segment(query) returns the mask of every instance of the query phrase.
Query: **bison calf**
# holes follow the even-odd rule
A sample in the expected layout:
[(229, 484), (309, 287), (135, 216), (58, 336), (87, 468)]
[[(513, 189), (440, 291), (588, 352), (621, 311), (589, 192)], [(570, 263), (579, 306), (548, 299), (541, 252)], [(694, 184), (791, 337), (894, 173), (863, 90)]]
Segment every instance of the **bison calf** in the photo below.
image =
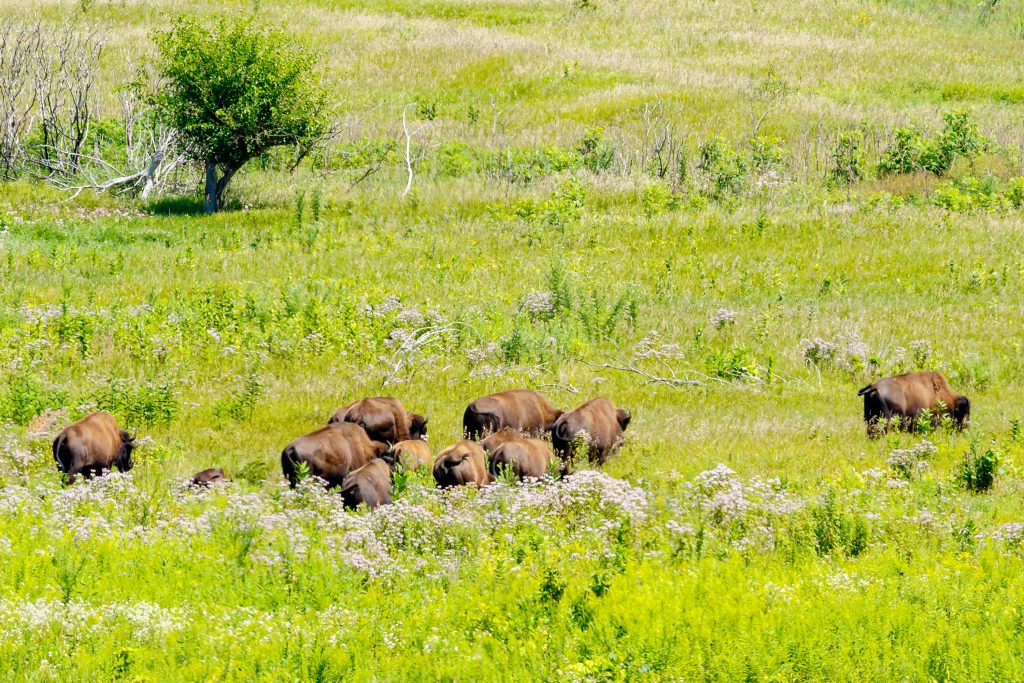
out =
[(341, 486), (341, 494), (346, 508), (355, 509), (361, 504), (366, 504), (370, 509), (392, 503), (392, 478), (395, 461), (390, 458), (374, 458), (367, 464), (349, 473), (345, 478)]
[(941, 372), (924, 371), (883, 378), (861, 389), (858, 393), (864, 400), (864, 419), (867, 424), (868, 437), (877, 436), (895, 423), (902, 429), (913, 432), (918, 421), (926, 411), (931, 413), (936, 424), (944, 414), (949, 415), (958, 429), (963, 429), (968, 426), (970, 414), (970, 402), (967, 397), (953, 393), (946, 378)]
[(561, 415), (562, 411), (555, 409), (544, 394), (536, 391), (520, 389), (499, 392), (479, 398), (470, 403), (464, 413), (463, 423), (465, 437), (471, 439), (479, 439), (486, 434), (493, 433), (507, 427), (533, 435), (538, 435), (550, 431), (556, 419)]
[(309, 474), (324, 479), (329, 487), (340, 486), (350, 471), (357, 469), (384, 453), (388, 448), (386, 444), (370, 440), (365, 431), (357, 425), (346, 422), (338, 422), (295, 439), (286, 446), (281, 455), (282, 470), (293, 488), (297, 485), (302, 464), (307, 466)]
[(79, 472), (88, 479), (116, 466), (120, 472), (129, 471), (134, 466), (130, 455), (136, 446), (135, 437), (126, 431), (119, 428), (113, 415), (107, 412), (96, 412), (65, 428), (58, 434), (53, 443), (53, 455), (59, 471), (66, 473), (65, 483), (71, 484)]
[(209, 468), (196, 473), (191, 479), (191, 485), (199, 487), (208, 487), (212, 484), (231, 481), (226, 478), (223, 468)]
[(372, 397), (353, 402), (336, 410), (329, 420), (328, 424), (347, 422), (356, 424), (363, 428), (371, 440), (394, 444), (400, 441), (422, 439), (426, 437), (427, 418), (414, 413), (408, 413), (401, 401), (392, 397)]
[(587, 457), (598, 465), (602, 465), (619, 447), (623, 440), (623, 433), (631, 419), (630, 412), (617, 408), (612, 401), (606, 398), (596, 398), (588, 401), (574, 410), (565, 413), (558, 418), (552, 430), (552, 443), (563, 463), (563, 471), (567, 471), (574, 452), (577, 440), (582, 440), (586, 447)]
[(464, 485), (483, 486), (493, 481), (485, 466), (485, 455), (481, 445), (473, 441), (463, 440), (449, 447), (438, 454), (433, 467), (434, 479), (439, 487), (444, 488)]
[(416, 439), (414, 440), (407, 440), (396, 443), (389, 452), (389, 455), (402, 465), (406, 470), (414, 470), (425, 465), (431, 465), (434, 461), (428, 445), (425, 441)]

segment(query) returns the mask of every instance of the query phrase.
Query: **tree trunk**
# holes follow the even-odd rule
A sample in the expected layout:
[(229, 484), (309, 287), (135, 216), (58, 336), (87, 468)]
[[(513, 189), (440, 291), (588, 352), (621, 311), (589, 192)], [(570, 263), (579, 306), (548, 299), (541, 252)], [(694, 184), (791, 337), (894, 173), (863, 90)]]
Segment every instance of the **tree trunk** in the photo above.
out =
[(219, 189), (217, 179), (216, 163), (212, 160), (208, 159), (205, 163), (206, 178), (205, 185), (205, 193), (204, 210), (206, 214), (211, 214), (217, 211), (219, 200)]
[(237, 171), (238, 167), (228, 167), (216, 185), (216, 190), (217, 202), (216, 209), (219, 210), (223, 208), (223, 204), (224, 190)]

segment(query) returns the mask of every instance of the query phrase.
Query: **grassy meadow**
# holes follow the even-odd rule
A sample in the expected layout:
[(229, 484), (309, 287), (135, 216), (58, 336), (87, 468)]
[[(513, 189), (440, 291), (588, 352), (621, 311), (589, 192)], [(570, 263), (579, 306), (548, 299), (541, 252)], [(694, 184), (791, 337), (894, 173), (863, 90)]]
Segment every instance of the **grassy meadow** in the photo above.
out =
[[(0, 185), (0, 666), (3, 681), (112, 681), (556, 680), (561, 681), (1000, 681), (1024, 679), (1024, 109), (1024, 4), (1011, 2), (804, 0), (790, 3), (610, 0), (261, 1), (226, 5), (288, 28), (321, 51), (341, 124), (338, 138), (293, 173), (274, 154), (249, 163), (229, 188), (229, 210), (204, 217), (190, 191), (145, 201), (86, 191), (75, 198), (27, 175)], [(585, 468), (563, 480), (440, 493), (426, 471), (399, 475), (394, 506), (346, 513), (338, 496), (308, 481), (290, 491), (280, 474), (280, 449), (356, 397), (388, 394), (429, 417), (429, 441), (435, 452), (460, 437), (462, 410), (477, 395), (519, 386), (543, 390), (562, 409), (603, 394), (634, 414), (622, 450), (601, 469)], [(0, 2), (0, 17), (104, 23), (109, 33), (99, 82), (102, 114), (117, 118), (117, 90), (172, 12), (208, 13), (225, 2)], [(970, 430), (933, 429), (866, 439), (857, 390), (878, 377), (915, 369), (940, 369), (973, 404)], [(143, 439), (133, 471), (64, 487), (49, 449), (58, 429), (97, 408), (109, 410)], [(937, 173), (880, 171), (900, 128), (914, 125), (941, 150), (954, 143), (947, 115), (964, 113), (984, 143)], [(859, 142), (860, 177), (836, 180), (837, 149), (850, 130)], [(222, 466), (234, 482), (201, 492), (184, 485), (194, 471)], [(413, 179), (408, 194), (403, 111), (409, 128)]]

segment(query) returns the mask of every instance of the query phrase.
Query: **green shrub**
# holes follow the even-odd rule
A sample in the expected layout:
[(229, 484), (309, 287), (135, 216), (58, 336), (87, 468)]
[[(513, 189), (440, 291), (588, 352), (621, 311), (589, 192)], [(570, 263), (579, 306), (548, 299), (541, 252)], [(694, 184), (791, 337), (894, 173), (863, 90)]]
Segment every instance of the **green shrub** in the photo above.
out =
[(954, 475), (955, 481), (965, 490), (976, 493), (981, 493), (990, 490), (994, 484), (998, 472), (1002, 457), (1001, 453), (997, 445), (993, 441), (983, 452), (977, 443), (972, 443), (968, 451), (957, 465)]
[(611, 168), (614, 159), (615, 149), (605, 136), (603, 128), (596, 127), (588, 130), (581, 139), (578, 149), (584, 167), (595, 173), (604, 172)]
[(866, 520), (861, 516), (845, 511), (841, 507), (836, 495), (832, 490), (826, 490), (818, 503), (811, 507), (811, 516), (816, 550), (819, 555), (829, 555), (837, 552), (847, 556), (857, 556), (867, 549), (870, 535), (870, 528)]
[(865, 175), (865, 152), (863, 148), (863, 133), (857, 130), (848, 130), (840, 133), (833, 148), (830, 159), (831, 165), (827, 174), (827, 184), (831, 187), (843, 186), (848, 187), (863, 179)]
[(924, 143), (921, 131), (912, 125), (908, 127), (900, 128), (895, 131), (895, 140), (884, 150), (878, 169), (880, 174), (904, 174), (916, 172), (923, 169), (921, 162)]
[(679, 199), (665, 184), (658, 182), (646, 184), (641, 193), (641, 204), (644, 215), (650, 218), (656, 215), (669, 211), (675, 210), (679, 205)]
[(719, 201), (739, 196), (746, 187), (748, 170), (746, 161), (729, 143), (717, 136), (708, 139), (699, 148), (696, 169), (701, 179), (701, 193), (710, 199)]

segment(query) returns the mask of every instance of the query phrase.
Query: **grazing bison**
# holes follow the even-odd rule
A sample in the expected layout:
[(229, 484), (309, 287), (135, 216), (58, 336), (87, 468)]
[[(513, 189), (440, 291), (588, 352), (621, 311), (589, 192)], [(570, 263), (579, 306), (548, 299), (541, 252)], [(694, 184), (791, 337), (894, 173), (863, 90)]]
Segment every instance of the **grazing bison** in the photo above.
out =
[(359, 468), (386, 452), (388, 448), (386, 444), (370, 440), (365, 431), (357, 425), (346, 422), (337, 422), (295, 439), (286, 446), (281, 455), (282, 470), (293, 488), (298, 484), (300, 463), (307, 463), (309, 474), (325, 479), (329, 487), (340, 486), (349, 472)]
[(914, 431), (917, 421), (925, 411), (931, 412), (937, 422), (943, 414), (949, 414), (958, 429), (964, 429), (968, 425), (970, 413), (970, 402), (967, 397), (953, 393), (945, 376), (941, 372), (926, 371), (908, 373), (881, 379), (861, 389), (857, 394), (864, 397), (864, 419), (867, 424), (868, 437), (878, 436), (896, 421), (901, 429)]
[(554, 457), (551, 445), (544, 440), (533, 438), (520, 438), (507, 441), (498, 446), (491, 452), (490, 467), (491, 476), (497, 476), (504, 467), (510, 469), (518, 480), (529, 478), (541, 479), (547, 472), (547, 468)]
[(207, 487), (213, 484), (230, 481), (226, 476), (222, 468), (209, 468), (196, 473), (191, 480), (191, 485), (199, 487)]
[(623, 441), (623, 433), (631, 419), (630, 413), (622, 409), (618, 409), (610, 399), (600, 397), (589, 400), (574, 410), (565, 413), (558, 418), (552, 430), (552, 443), (563, 463), (563, 471), (567, 470), (571, 459), (574, 455), (573, 450), (577, 438), (585, 439), (589, 459), (601, 465), (616, 451)]
[(113, 415), (107, 412), (96, 412), (65, 428), (57, 435), (52, 446), (54, 458), (60, 471), (66, 473), (65, 483), (71, 484), (79, 472), (88, 479), (116, 466), (122, 473), (130, 470), (134, 466), (130, 455), (136, 446), (135, 437), (126, 431), (119, 428)]
[(465, 410), (463, 421), (465, 438), (479, 439), (485, 435), (509, 427), (528, 434), (539, 435), (550, 430), (562, 411), (555, 409), (543, 393), (531, 390), (518, 389), (499, 392), (474, 400)]
[(510, 427), (506, 427), (491, 434), (479, 442), (484, 451), (489, 454), (493, 454), (497, 448), (507, 442), (526, 438), (524, 434), (517, 430)]
[(355, 509), (361, 504), (366, 504), (370, 509), (391, 503), (393, 469), (397, 463), (390, 457), (380, 457), (372, 460), (367, 464), (351, 472), (345, 477), (341, 487), (341, 495), (347, 508)]
[(357, 424), (365, 430), (371, 440), (394, 444), (401, 441), (425, 438), (428, 418), (414, 413), (408, 413), (400, 400), (390, 397), (372, 397), (353, 402), (336, 410), (327, 423), (347, 422)]
[(485, 455), (481, 445), (473, 441), (464, 440), (458, 442), (439, 453), (434, 463), (433, 474), (437, 485), (442, 488), (465, 485), (481, 486), (491, 483), (493, 479), (488, 472), (485, 463)]
[(431, 465), (434, 461), (428, 445), (425, 441), (414, 439), (399, 442), (392, 447), (388, 455), (393, 458), (407, 470), (414, 470), (425, 465)]

